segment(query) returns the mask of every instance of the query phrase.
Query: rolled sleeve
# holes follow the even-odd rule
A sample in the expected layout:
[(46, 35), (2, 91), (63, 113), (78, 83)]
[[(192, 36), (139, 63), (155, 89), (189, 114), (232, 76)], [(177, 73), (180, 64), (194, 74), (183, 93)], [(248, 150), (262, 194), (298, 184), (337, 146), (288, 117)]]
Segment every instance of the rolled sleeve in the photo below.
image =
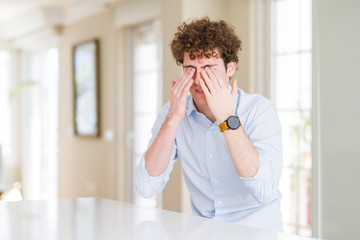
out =
[(254, 109), (253, 119), (247, 130), (249, 138), (259, 155), (259, 167), (255, 176), (251, 178), (246, 178), (240, 177), (248, 190), (259, 203), (264, 203), (269, 201), (276, 197), (280, 194), (278, 188), (283, 164), (282, 161), (282, 150), (281, 129), (280, 122), (277, 115), (276, 109), (270, 101), (257, 105)]
[(143, 154), (140, 161), (135, 170), (135, 187), (137, 192), (142, 196), (146, 198), (150, 198), (154, 196), (163, 190), (166, 184), (169, 179), (170, 174), (173, 168), (173, 166), (176, 161), (176, 147), (174, 146), (171, 156), (173, 156), (172, 159), (169, 164), (168, 168), (159, 176), (153, 177), (155, 176), (150, 176), (145, 168), (145, 155), (146, 153)]
[[(154, 177), (149, 175), (145, 167), (145, 159), (146, 151), (142, 156), (139, 163), (135, 169), (134, 176), (135, 188), (138, 193), (145, 198), (149, 198), (154, 196), (163, 190), (165, 186), (167, 181), (169, 180), (169, 176), (173, 168), (173, 166), (177, 159), (177, 150), (176, 143), (174, 143), (169, 164), (166, 170), (159, 176)], [(156, 120), (152, 129), (152, 136), (149, 142), (147, 149), (151, 146), (159, 132), (162, 126), (169, 111), (170, 105), (168, 102), (163, 108), (159, 114)]]

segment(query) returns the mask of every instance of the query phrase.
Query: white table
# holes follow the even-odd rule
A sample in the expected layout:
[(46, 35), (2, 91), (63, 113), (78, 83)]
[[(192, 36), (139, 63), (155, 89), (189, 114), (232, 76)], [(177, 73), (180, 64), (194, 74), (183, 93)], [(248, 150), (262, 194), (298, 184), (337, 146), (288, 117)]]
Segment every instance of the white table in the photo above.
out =
[(227, 223), (164, 210), (140, 207), (130, 204), (109, 200), (93, 198), (79, 198), (75, 199), (61, 199), (9, 202), (0, 201), (0, 239), (50, 240), (54, 239), (69, 240), (93, 240), (122, 239), (150, 240), (175, 239), (197, 240), (220, 239), (267, 240), (293, 240), (308, 239), (276, 232), (243, 226), (238, 224)]

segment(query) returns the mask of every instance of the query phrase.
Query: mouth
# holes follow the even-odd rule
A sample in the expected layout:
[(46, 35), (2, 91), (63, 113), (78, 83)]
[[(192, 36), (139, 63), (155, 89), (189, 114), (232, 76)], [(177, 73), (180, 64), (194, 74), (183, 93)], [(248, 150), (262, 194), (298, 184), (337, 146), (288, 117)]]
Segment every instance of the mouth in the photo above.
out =
[(200, 89), (196, 89), (195, 92), (198, 93), (202, 93), (204, 92)]

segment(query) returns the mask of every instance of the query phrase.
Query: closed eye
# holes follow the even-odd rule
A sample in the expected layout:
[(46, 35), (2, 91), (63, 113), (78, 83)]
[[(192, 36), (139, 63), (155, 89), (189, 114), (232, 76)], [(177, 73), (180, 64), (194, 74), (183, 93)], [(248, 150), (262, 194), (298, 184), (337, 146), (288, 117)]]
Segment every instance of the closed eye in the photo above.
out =
[(207, 68), (211, 69), (215, 69), (217, 65), (204, 65), (206, 66), (202, 67), (203, 69)]
[(195, 67), (191, 66), (184, 66), (184, 71), (188, 71), (192, 69), (195, 69)]

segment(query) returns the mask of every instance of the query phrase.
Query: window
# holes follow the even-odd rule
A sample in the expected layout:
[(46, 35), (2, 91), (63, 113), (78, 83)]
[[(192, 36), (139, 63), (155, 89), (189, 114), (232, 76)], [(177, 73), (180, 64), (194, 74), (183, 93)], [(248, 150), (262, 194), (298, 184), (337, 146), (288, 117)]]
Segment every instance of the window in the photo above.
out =
[(20, 180), (18, 179), (12, 179), (13, 177), (10, 169), (14, 169), (16, 166), (16, 159), (12, 158), (12, 134), (11, 130), (13, 126), (12, 125), (12, 115), (10, 97), (11, 87), (12, 89), (11, 80), (11, 52), (6, 50), (0, 50), (0, 115), (0, 168), (0, 191), (5, 190), (11, 185), (13, 180)]
[(284, 167), (280, 184), (280, 190), (283, 195), (282, 206), (282, 210), (285, 232), (305, 236), (312, 236), (312, 230), (312, 142), (312, 126), (311, 121), (312, 97), (312, 47), (311, 36), (312, 30), (311, 26), (312, 22), (312, 4), (311, 0), (272, 0), (271, 9), (271, 24), (272, 30), (271, 43), (271, 98), (275, 101), (281, 123), (283, 130), (283, 145)]
[[(132, 173), (133, 172), (146, 148), (151, 137), (151, 130), (154, 122), (160, 109), (162, 101), (161, 61), (160, 46), (161, 46), (159, 37), (160, 25), (159, 21), (152, 22), (135, 27), (130, 30), (132, 49), (131, 55), (132, 57), (132, 76), (130, 81), (131, 91), (131, 114), (132, 119), (128, 122), (131, 124), (131, 137), (132, 135), (131, 150)], [(159, 197), (155, 197), (150, 199), (145, 199), (140, 196), (134, 191), (133, 194), (133, 202), (138, 205), (156, 207), (161, 206), (161, 201)]]
[(24, 199), (37, 199), (53, 197), (57, 197), (57, 163), (58, 141), (58, 48), (49, 48), (44, 50), (28, 51), (24, 51), (21, 56), (22, 66), (22, 72), (21, 83), (31, 83), (31, 87), (22, 92), (21, 97), (21, 108), (20, 112), (21, 116), (21, 151), (22, 167), (25, 171), (22, 174)]

